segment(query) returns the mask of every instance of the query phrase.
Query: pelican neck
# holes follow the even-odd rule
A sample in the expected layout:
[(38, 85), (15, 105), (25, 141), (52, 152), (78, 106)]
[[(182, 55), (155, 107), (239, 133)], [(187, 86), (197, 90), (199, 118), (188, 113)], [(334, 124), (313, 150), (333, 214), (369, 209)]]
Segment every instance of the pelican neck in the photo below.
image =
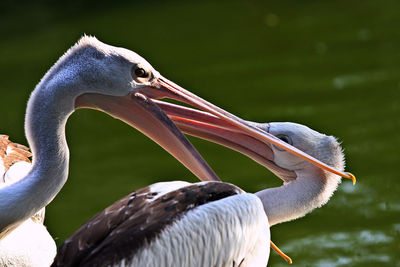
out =
[(15, 227), (36, 213), (42, 208), (49, 204), (61, 189), (68, 177), (69, 152), (65, 135), (65, 127), (67, 119), (73, 111), (73, 101), (74, 97), (62, 94), (63, 88), (57, 88), (57, 86), (51, 86), (46, 80), (42, 80), (33, 92), (28, 102), (25, 120), (25, 131), (28, 142), (33, 154), (32, 170), (23, 178), (19, 181), (11, 185), (0, 190), (0, 236), (6, 234)]
[(323, 205), (327, 202), (335, 190), (340, 181), (340, 177), (336, 175), (328, 173), (322, 170), (318, 170), (317, 173), (297, 173), (297, 179), (294, 180), (279, 187), (266, 189), (258, 192), (256, 194), (261, 200), (268, 218), (270, 226), (283, 222), (293, 220), (303, 216), (314, 209)]

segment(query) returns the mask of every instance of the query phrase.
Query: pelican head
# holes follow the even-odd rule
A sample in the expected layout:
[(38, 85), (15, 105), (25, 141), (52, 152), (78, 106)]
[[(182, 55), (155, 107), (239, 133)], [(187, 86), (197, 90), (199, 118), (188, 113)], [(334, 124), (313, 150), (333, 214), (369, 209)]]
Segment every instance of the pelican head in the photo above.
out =
[[(178, 112), (170, 104), (164, 108), (175, 123), (186, 133), (223, 145), (246, 155), (267, 168), (283, 181), (284, 185), (279, 187), (266, 189), (256, 193), (262, 200), (270, 225), (295, 219), (303, 216), (314, 209), (323, 205), (328, 201), (341, 181), (341, 177), (336, 173), (327, 171), (316, 164), (294, 154), (274, 144), (261, 142), (246, 134), (234, 127), (227, 125), (223, 127), (217, 126), (218, 118), (214, 117), (214, 121), (210, 120), (211, 114), (197, 112), (198, 116), (198, 121), (185, 120), (175, 116)], [(340, 145), (335, 137), (326, 135), (313, 130), (306, 126), (295, 123), (284, 122), (258, 123), (246, 121), (247, 123), (268, 133), (285, 143), (296, 148), (339, 171), (342, 172), (344, 167), (344, 156)], [(354, 175), (349, 174), (343, 178), (349, 178), (355, 183)]]
[[(271, 160), (276, 167), (290, 172), (278, 172), (277, 176), (284, 181), (284, 186), (263, 190), (256, 193), (261, 199), (270, 222), (270, 225), (295, 219), (303, 216), (314, 209), (326, 204), (337, 188), (341, 180), (341, 177), (333, 173), (328, 172), (273, 145), (270, 148), (274, 157)], [(306, 126), (295, 123), (281, 122), (273, 122), (275, 123), (259, 124), (259, 126), (278, 138), (311, 155), (321, 161), (339, 170), (343, 170), (345, 164), (343, 150), (335, 137), (326, 135), (318, 132)], [(347, 178), (351, 178), (355, 183), (354, 175)], [(281, 199), (277, 202), (274, 198)]]
[[(335, 169), (342, 170), (344, 169), (344, 156), (340, 145), (335, 137), (326, 135), (318, 132), (304, 125), (287, 122), (277, 122), (273, 123), (259, 124), (257, 126), (273, 135), (285, 142), (318, 159), (324, 163), (335, 168)], [(313, 169), (318, 172), (319, 171), (324, 171), (318, 168), (313, 165), (279, 147), (272, 145), (270, 147), (274, 156), (272, 160), (277, 166), (290, 171), (299, 172), (306, 170)], [(283, 175), (279, 177), (285, 182), (290, 182), (292, 179)]]

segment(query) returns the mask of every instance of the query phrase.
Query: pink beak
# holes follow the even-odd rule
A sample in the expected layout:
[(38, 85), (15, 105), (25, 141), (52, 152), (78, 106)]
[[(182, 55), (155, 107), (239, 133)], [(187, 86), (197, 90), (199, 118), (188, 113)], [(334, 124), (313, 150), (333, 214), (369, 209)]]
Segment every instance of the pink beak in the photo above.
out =
[[(299, 156), (328, 171), (355, 181), (354, 175), (337, 170), (327, 165), (279, 139), (249, 122), (243, 120), (193, 94), (161, 76), (154, 78), (151, 85), (140, 88), (137, 92), (122, 97), (96, 94), (92, 93), (83, 94), (76, 99), (76, 108), (84, 107), (101, 110), (131, 125), (150, 137), (180, 161), (201, 180), (220, 180), (197, 151), (163, 111), (167, 113), (182, 130), (188, 133), (229, 147), (245, 154), (274, 172), (272, 164), (273, 154), (268, 144), (272, 144)], [(202, 110), (197, 110), (156, 100), (162, 98), (168, 98), (180, 101)], [(290, 171), (284, 175), (294, 176)], [(280, 167), (275, 172), (283, 172)]]

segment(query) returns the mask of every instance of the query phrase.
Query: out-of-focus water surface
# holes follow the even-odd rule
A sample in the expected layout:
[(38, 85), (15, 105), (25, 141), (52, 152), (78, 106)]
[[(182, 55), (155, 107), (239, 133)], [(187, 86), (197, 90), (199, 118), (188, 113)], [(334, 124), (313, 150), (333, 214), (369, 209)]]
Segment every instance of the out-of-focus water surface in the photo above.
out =
[[(55, 6), (46, 1), (22, 4), (2, 3), (0, 22), (0, 132), (10, 135), (14, 141), (26, 144), (23, 129), (25, 105), (30, 92), (50, 66), (84, 33), (94, 35), (105, 42), (137, 51), (147, 59), (166, 77), (220, 106), (248, 120), (259, 121), (292, 121), (307, 125), (321, 132), (337, 136), (342, 142), (347, 158), (347, 170), (356, 174), (358, 181), (355, 187), (347, 180), (343, 182), (328, 204), (301, 219), (272, 227), (272, 239), (292, 257), (296, 266), (400, 266), (400, 184), (398, 180), (400, 137), (400, 2), (385, 0), (381, 1), (248, 1), (223, 2), (205, 1), (193, 3), (183, 1), (125, 2), (116, 5), (95, 1), (84, 4), (62, 1)], [(100, 210), (131, 191), (155, 182), (177, 179), (197, 181), (190, 173), (163, 150), (135, 130), (99, 112), (82, 110), (71, 116), (67, 126), (67, 135), (71, 153), (70, 178), (56, 199), (48, 206), (46, 225), (59, 244), (81, 224)], [(195, 145), (223, 180), (233, 183), (251, 192), (280, 185), (280, 181), (266, 170), (241, 155), (210, 143), (191, 139)], [(270, 258), (270, 266), (288, 266), (273, 252)]]

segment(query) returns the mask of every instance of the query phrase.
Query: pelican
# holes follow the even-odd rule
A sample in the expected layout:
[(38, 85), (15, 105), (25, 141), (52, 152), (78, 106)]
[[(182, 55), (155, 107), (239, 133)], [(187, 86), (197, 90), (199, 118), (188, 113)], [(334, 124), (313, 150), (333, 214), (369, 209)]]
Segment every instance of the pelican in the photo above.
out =
[[(301, 157), (325, 170), (344, 176), (349, 175), (312, 157), (266, 132), (217, 107), (173, 83), (162, 76), (144, 59), (137, 54), (129, 50), (105, 44), (93, 37), (84, 36), (55, 63), (36, 86), (29, 99), (25, 119), (25, 134), (33, 155), (33, 161), (28, 173), (13, 183), (8, 184), (0, 189), (0, 243), (5, 243), (19, 227), (52, 201), (68, 179), (69, 152), (65, 135), (65, 127), (68, 117), (78, 108), (89, 108), (102, 111), (136, 128), (154, 140), (176, 158), (202, 181), (220, 181), (217, 176), (197, 151), (154, 101), (163, 98), (171, 98), (200, 109), (221, 119), (223, 123), (261, 142), (269, 142), (282, 149)], [(30, 242), (7, 242), (11, 245), (19, 245), (12, 251), (22, 251), (20, 255), (3, 255), (6, 261), (14, 261), (17, 266), (31, 251)], [(185, 114), (185, 118), (192, 118), (185, 107), (178, 111)], [(30, 238), (29, 232), (24, 238)], [(52, 259), (49, 255), (42, 256)]]
[[(234, 266), (249, 267), (266, 266), (269, 258), (270, 227), (276, 224), (296, 219), (325, 204), (333, 194), (341, 180), (340, 176), (324, 170), (274, 145), (262, 144), (264, 160), (268, 160), (272, 170), (284, 181), (284, 186), (267, 189), (251, 194), (232, 184), (210, 181), (192, 184), (180, 181), (159, 183), (140, 189), (126, 196), (92, 218), (61, 245), (53, 266), (183, 266), (210, 266), (229, 267)], [(258, 127), (304, 151), (339, 170), (344, 169), (344, 155), (336, 138), (319, 133), (303, 125), (292, 123), (269, 123), (264, 124), (252, 123)], [(236, 141), (232, 142), (231, 136), (239, 133), (228, 129), (221, 131), (211, 131), (209, 125), (177, 120), (175, 122), (183, 129), (189, 125), (197, 129), (196, 135), (207, 134), (209, 140), (237, 149), (238, 145)], [(247, 150), (247, 155), (258, 153), (255, 146), (242, 147), (242, 153)]]

